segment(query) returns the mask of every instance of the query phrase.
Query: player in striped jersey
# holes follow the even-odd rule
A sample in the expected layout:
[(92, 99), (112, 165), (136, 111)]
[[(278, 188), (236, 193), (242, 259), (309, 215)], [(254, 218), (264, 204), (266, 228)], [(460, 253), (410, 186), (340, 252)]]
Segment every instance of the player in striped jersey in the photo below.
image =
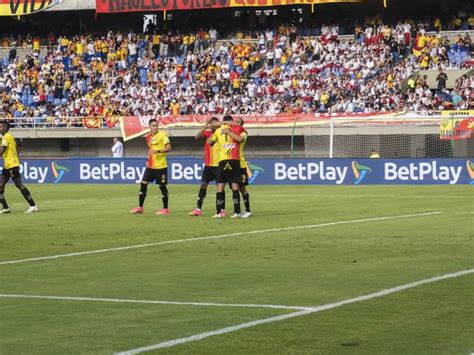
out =
[(210, 145), (207, 139), (211, 138), (217, 127), (215, 124), (219, 121), (217, 117), (212, 117), (200, 131), (196, 134), (195, 139), (198, 140), (205, 139), (204, 147), (205, 151), (204, 161), (205, 165), (202, 176), (200, 189), (198, 194), (197, 203), (197, 207), (192, 212), (188, 212), (190, 216), (201, 216), (202, 212), (201, 210), (206, 194), (209, 183), (214, 180), (217, 182), (217, 172), (219, 160), (219, 144)]
[(167, 176), (167, 162), (166, 153), (171, 152), (171, 146), (169, 138), (165, 133), (158, 130), (158, 121), (152, 118), (149, 122), (149, 126), (151, 133), (146, 136), (147, 144), (149, 148), (146, 169), (141, 184), (139, 195), (139, 206), (131, 210), (130, 212), (136, 214), (142, 214), (144, 211), (143, 207), (147, 192), (147, 187), (150, 182), (155, 182), (159, 185), (162, 195), (163, 208), (155, 213), (157, 215), (169, 215), (168, 203)]

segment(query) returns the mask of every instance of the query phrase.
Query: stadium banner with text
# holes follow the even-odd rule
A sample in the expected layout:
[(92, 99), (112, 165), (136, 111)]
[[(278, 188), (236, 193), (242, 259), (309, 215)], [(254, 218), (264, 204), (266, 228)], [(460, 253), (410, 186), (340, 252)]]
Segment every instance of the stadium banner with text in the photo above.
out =
[[(395, 185), (469, 184), (474, 185), (474, 160), (462, 159), (275, 159), (253, 159), (249, 161), (248, 175), (250, 184), (291, 185)], [(38, 159), (27, 159), (22, 161), (20, 169), (24, 183), (56, 183), (121, 184), (125, 183), (136, 184), (140, 182), (145, 170), (146, 158), (71, 158), (50, 160)], [(168, 178), (170, 184), (199, 184), (204, 166), (201, 158), (168, 157)]]
[(272, 6), (291, 5), (320, 4), (339, 3), (343, 2), (348, 3), (359, 3), (365, 0), (230, 0), (231, 7), (257, 7)]
[(440, 140), (452, 140), (469, 139), (473, 136), (472, 133), (474, 129), (474, 117), (469, 118), (445, 118), (441, 120), (440, 125)]
[(54, 6), (63, 2), (63, 0), (0, 0), (0, 16), (20, 16), (27, 15), (43, 11)]
[(464, 117), (462, 118), (470, 117), (474, 117), (474, 110), (443, 110), (441, 111), (440, 112), (441, 116), (458, 117)]
[(356, 3), (365, 1), (363, 0), (96, 0), (96, 13), (103, 13), (138, 12), (173, 10), (187, 10), (210, 9), (236, 7), (254, 7), (273, 6), (290, 5), (309, 4), (346, 3)]
[[(148, 133), (148, 123), (150, 119), (154, 118), (158, 120), (160, 129), (175, 127), (199, 127), (204, 125), (213, 116), (205, 115), (184, 115), (182, 116), (128, 116), (120, 118), (122, 135), (123, 139), (126, 141)], [(297, 122), (300, 124), (305, 122), (314, 124), (317, 120), (321, 121), (325, 119), (327, 123), (328, 118), (321, 118), (317, 117), (313, 114), (280, 114), (276, 115), (270, 116), (255, 115), (257, 116), (241, 115), (233, 115), (233, 119), (240, 117), (244, 119), (246, 127), (286, 126), (292, 126)], [(221, 115), (215, 115), (215, 117), (222, 118)]]
[[(240, 117), (244, 120), (246, 127), (254, 128), (269, 127), (287, 127), (322, 124), (327, 124), (331, 118), (357, 119), (368, 118), (372, 120), (375, 118), (394, 117), (394, 112), (387, 112), (385, 113), (360, 113), (339, 115), (323, 114), (293, 114), (259, 115), (231, 115), (234, 119)], [(119, 117), (114, 122), (119, 120), (123, 139), (126, 141), (143, 135), (149, 132), (148, 125), (149, 120), (153, 118), (158, 120), (160, 129), (176, 127), (202, 127), (212, 116), (210, 115), (184, 115), (180, 116), (131, 116)], [(221, 119), (223, 115), (212, 115)], [(107, 123), (110, 128), (116, 123), (111, 124)], [(402, 119), (399, 123), (404, 123)], [(397, 124), (397, 121), (392, 122)]]
[(87, 10), (95, 10), (96, 6), (96, 0), (67, 0), (53, 7), (47, 9), (46, 11), (51, 12), (60, 11), (64, 11)]

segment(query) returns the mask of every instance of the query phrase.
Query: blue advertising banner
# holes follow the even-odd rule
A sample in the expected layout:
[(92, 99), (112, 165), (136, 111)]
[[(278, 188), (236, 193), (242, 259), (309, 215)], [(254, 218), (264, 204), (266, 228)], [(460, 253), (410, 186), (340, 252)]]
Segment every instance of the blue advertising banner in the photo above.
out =
[[(249, 180), (251, 184), (351, 185), (385, 184), (390, 185), (411, 184), (415, 185), (432, 184), (474, 184), (474, 160), (462, 159), (299, 159), (254, 159), (249, 162)], [(51, 160), (41, 159), (29, 159), (23, 160), (20, 169), (25, 183), (97, 183), (101, 184), (114, 183), (139, 183), (143, 177), (146, 159), (137, 158), (113, 159), (109, 158), (72, 158)], [(169, 157), (168, 162), (168, 176), (170, 184), (196, 184), (200, 182), (203, 169), (202, 159)]]

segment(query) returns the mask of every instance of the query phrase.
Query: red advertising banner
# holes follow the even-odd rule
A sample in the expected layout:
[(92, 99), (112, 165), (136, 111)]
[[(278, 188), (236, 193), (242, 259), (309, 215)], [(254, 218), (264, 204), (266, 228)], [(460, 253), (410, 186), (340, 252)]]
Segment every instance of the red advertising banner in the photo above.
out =
[[(391, 115), (393, 116), (393, 112), (376, 114), (372, 113), (346, 114), (341, 115), (321, 114), (279, 114), (270, 116), (256, 115), (231, 115), (234, 119), (240, 117), (244, 120), (245, 126), (250, 128), (273, 127), (287, 127), (311, 125), (322, 124), (327, 124), (331, 118), (361, 118), (368, 117), (373, 118)], [(148, 121), (153, 118), (158, 120), (160, 129), (167, 128), (201, 127), (210, 119), (211, 115), (188, 115), (184, 116), (128, 116), (119, 118), (123, 139), (126, 141), (143, 135), (148, 133)], [(215, 116), (221, 119), (221, 116)]]
[[(175, 127), (198, 127), (202, 126), (209, 120), (211, 116), (205, 115), (187, 115), (185, 116), (139, 116), (129, 116), (120, 118), (122, 135), (125, 142), (126, 141), (141, 136), (149, 132), (148, 125), (149, 120), (153, 118), (158, 120), (160, 129)], [(308, 123), (313, 124), (318, 121), (322, 122), (327, 121), (330, 117), (317, 117), (313, 114), (280, 114), (273, 116), (263, 116), (233, 115), (234, 119), (240, 117), (244, 119), (245, 123), (245, 127), (291, 127), (297, 123), (300, 124)], [(222, 118), (219, 115), (214, 117)]]
[(253, 7), (310, 4), (340, 3), (343, 2), (361, 2), (365, 0), (96, 0), (96, 13), (138, 12), (168, 10), (184, 10), (207, 9), (219, 8), (240, 7)]
[(454, 140), (469, 139), (473, 137), (474, 125), (474, 118), (451, 118), (443, 119), (440, 123), (440, 140)]
[(172, 10), (181, 10), (204, 9), (221, 8), (230, 7), (230, 0), (96, 0), (96, 12), (101, 13), (137, 12), (149, 11)]

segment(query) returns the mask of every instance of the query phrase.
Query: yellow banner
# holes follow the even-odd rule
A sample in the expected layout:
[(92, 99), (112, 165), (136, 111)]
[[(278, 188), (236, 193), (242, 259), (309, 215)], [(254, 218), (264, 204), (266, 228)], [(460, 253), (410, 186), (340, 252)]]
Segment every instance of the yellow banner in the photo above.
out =
[(474, 110), (445, 110), (441, 111), (441, 113), (442, 116), (454, 117), (473, 117), (474, 115)]
[(359, 3), (365, 0), (230, 0), (230, 7), (259, 7), (270, 6), (293, 5), (302, 5), (306, 4), (307, 5), (313, 4), (346, 3)]
[(64, 0), (0, 0), (0, 16), (20, 16), (27, 15), (35, 13), (42, 11), (62, 2)]
[(446, 118), (441, 120), (440, 125), (440, 140), (451, 140), (468, 139), (472, 137), (472, 133), (474, 129), (474, 118)]

